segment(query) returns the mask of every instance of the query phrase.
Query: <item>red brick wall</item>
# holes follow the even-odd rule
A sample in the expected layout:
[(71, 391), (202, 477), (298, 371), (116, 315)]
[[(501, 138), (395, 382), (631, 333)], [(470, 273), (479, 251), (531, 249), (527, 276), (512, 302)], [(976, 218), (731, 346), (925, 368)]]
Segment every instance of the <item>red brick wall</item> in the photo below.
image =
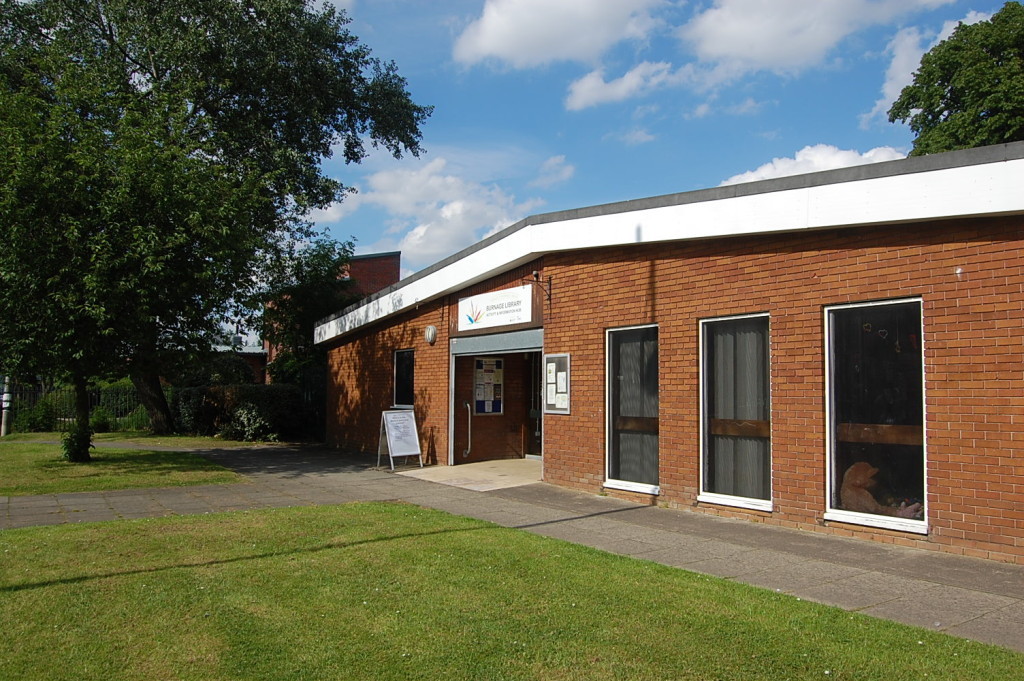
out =
[[(651, 323), (659, 324), (660, 380), (660, 503), (787, 526), (820, 530), (1024, 563), (1024, 267), (1020, 258), (1024, 232), (1020, 217), (925, 224), (609, 249), (551, 255), (545, 258), (545, 276), (552, 276), (555, 292), (545, 329), (545, 352), (572, 352), (572, 415), (545, 417), (545, 480), (597, 493), (604, 478), (605, 413), (605, 329)], [(923, 300), (929, 535), (925, 537), (823, 521), (826, 491), (823, 313), (828, 305), (922, 296)], [(698, 326), (701, 319), (728, 315), (770, 312), (771, 337), (773, 513), (768, 514), (697, 503), (700, 456)]]
[[(414, 349), (414, 408), (421, 447), (427, 463), (446, 463), (448, 449), (447, 388), (449, 365), (447, 305), (440, 301), (402, 316), (389, 326), (356, 334), (328, 351), (327, 412), (327, 439), (329, 444), (354, 452), (377, 453), (381, 412), (392, 407), (394, 384), (394, 351), (405, 349)], [(424, 329), (430, 325), (437, 327), (437, 341), (431, 346), (424, 339)]]
[(391, 253), (363, 255), (364, 256), (353, 256), (345, 269), (346, 275), (354, 281), (354, 292), (366, 296), (381, 290), (396, 283), (400, 280), (400, 253), (395, 252)]
[[(1019, 216), (871, 228), (578, 251), (545, 256), (542, 280), (553, 279), (553, 300), (545, 303), (545, 352), (571, 352), (572, 414), (544, 416), (544, 476), (546, 481), (592, 492), (601, 492), (605, 476), (605, 331), (610, 328), (656, 323), (659, 327), (660, 395), (660, 493), (656, 503), (767, 523), (1024, 563), (1024, 267), (1020, 259), (1024, 227)], [(922, 297), (925, 351), (928, 537), (823, 520), (826, 502), (824, 310), (827, 306), (908, 297)], [(750, 313), (770, 313), (773, 512), (766, 513), (698, 503), (700, 457), (698, 332), (700, 319)], [(438, 464), (447, 462), (448, 327), (459, 297), (520, 285), (542, 266), (537, 261), (407, 314), (391, 324), (360, 334), (331, 350), (330, 433), (332, 443), (375, 452), (381, 411), (391, 405), (393, 349), (416, 349), (416, 412), (424, 447)], [(509, 431), (486, 434), (478, 416), (473, 424), (497, 444), (517, 441)], [(436, 325), (439, 339), (433, 348), (422, 341), (423, 326)], [(456, 439), (465, 422), (456, 409)]]
[[(393, 396), (393, 352), (400, 349), (413, 349), (415, 354), (414, 382), (416, 419), (422, 447), (429, 463), (448, 464), (448, 398), (450, 321), (457, 312), (459, 298), (523, 285), (524, 279), (532, 279), (532, 271), (541, 269), (541, 261), (536, 261), (403, 315), (385, 324), (353, 334), (334, 344), (328, 351), (327, 438), (330, 445), (356, 452), (377, 453), (381, 412), (391, 407)], [(456, 463), (479, 459), (484, 452), (491, 452), (490, 458), (522, 456), (525, 434), (513, 422), (525, 420), (522, 353), (509, 353), (506, 365), (507, 390), (513, 391), (506, 416), (474, 417), (474, 448), (478, 455), (464, 460), (461, 455), (465, 447), (465, 408), (456, 409), (456, 449)], [(428, 324), (437, 327), (437, 339), (433, 347), (424, 342), (423, 331)], [(468, 363), (459, 380), (472, 382), (472, 367)], [(463, 396), (455, 404), (462, 405)]]

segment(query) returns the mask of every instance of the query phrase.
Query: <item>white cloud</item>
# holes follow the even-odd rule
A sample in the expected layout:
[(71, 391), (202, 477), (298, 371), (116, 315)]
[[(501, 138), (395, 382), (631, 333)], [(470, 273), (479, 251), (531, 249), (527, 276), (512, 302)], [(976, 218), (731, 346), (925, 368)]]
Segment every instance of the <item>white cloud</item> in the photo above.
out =
[(692, 67), (688, 65), (673, 72), (671, 63), (663, 62), (642, 62), (621, 77), (610, 81), (604, 80), (604, 71), (600, 68), (571, 83), (565, 105), (568, 110), (579, 110), (600, 104), (622, 101), (651, 92), (660, 88), (687, 82), (692, 80)]
[(745, 115), (753, 115), (760, 111), (764, 104), (749, 97), (738, 104), (727, 107), (726, 112), (732, 115), (742, 116)]
[(536, 179), (529, 183), (529, 186), (547, 188), (567, 181), (573, 177), (575, 173), (575, 166), (567, 163), (565, 155), (558, 155), (548, 159), (541, 165), (540, 174)]
[(713, 6), (700, 13), (679, 31), (679, 36), (690, 44), (700, 61), (716, 64), (715, 77), (723, 82), (753, 71), (768, 70), (783, 73), (792, 73), (821, 63), (832, 49), (848, 35), (867, 27), (886, 23), (903, 14), (948, 4), (956, 0), (772, 0), (715, 0)]
[(648, 12), (651, 8), (664, 4), (664, 0), (619, 0), (595, 2), (591, 0), (487, 0), (480, 17), (469, 25), (456, 40), (453, 52), (456, 61), (469, 66), (488, 59), (495, 59), (517, 68), (530, 68), (558, 61), (594, 62), (610, 47), (624, 40), (645, 38), (658, 23)]
[(754, 170), (733, 176), (722, 182), (721, 186), (821, 171), (866, 164), (900, 159), (905, 157), (904, 153), (891, 147), (880, 147), (872, 149), (862, 154), (853, 150), (842, 150), (830, 145), (820, 144), (805, 147), (797, 152), (793, 158), (776, 158)]
[(990, 19), (992, 15), (971, 11), (961, 21), (946, 21), (939, 34), (926, 44), (927, 40), (933, 36), (923, 34), (917, 27), (911, 27), (900, 30), (887, 46), (886, 51), (892, 58), (886, 72), (886, 76), (881, 95), (870, 112), (860, 115), (860, 126), (865, 129), (876, 119), (884, 118), (892, 104), (899, 96), (903, 88), (911, 84), (915, 73), (925, 52), (950, 36), (959, 23), (971, 24)]
[(374, 173), (360, 194), (362, 205), (380, 207), (390, 216), (390, 235), (369, 246), (368, 251), (402, 250), (404, 266), (419, 269), (474, 243), (485, 233), (508, 226), (533, 211), (539, 202), (516, 203), (516, 199), (499, 188), (470, 181), (450, 173), (444, 158), (437, 158), (417, 168), (406, 167)]
[(692, 112), (683, 115), (688, 119), (699, 119), (707, 117), (712, 111), (712, 106), (710, 102), (703, 102), (694, 108)]
[(357, 211), (362, 201), (362, 195), (355, 191), (346, 194), (343, 201), (333, 203), (324, 209), (315, 209), (310, 212), (309, 218), (313, 223), (321, 225), (335, 223)]
[(621, 139), (627, 144), (631, 146), (635, 146), (652, 142), (656, 140), (655, 136), (644, 129), (636, 128), (623, 135)]

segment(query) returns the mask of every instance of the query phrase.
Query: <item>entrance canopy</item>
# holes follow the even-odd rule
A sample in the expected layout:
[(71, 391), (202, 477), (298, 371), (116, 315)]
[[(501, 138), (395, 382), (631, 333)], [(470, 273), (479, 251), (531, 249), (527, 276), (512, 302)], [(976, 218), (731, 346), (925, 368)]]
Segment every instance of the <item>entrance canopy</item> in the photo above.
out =
[(541, 351), (543, 347), (543, 328), (538, 328), (481, 336), (451, 338), (450, 343), (451, 355), (482, 354), (489, 354), (505, 352)]

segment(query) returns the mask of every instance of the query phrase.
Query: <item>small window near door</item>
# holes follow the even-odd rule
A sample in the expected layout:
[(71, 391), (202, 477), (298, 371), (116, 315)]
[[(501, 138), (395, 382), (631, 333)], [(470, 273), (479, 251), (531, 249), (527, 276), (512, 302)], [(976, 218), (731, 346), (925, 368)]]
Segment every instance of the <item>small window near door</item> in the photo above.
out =
[(394, 406), (403, 407), (413, 407), (414, 403), (414, 352), (411, 348), (406, 350), (399, 350), (394, 353)]
[(921, 302), (915, 300), (837, 307), (826, 311), (828, 358), (830, 437), (830, 509), (825, 518), (920, 532), (924, 532), (925, 469), (922, 323)]
[(771, 490), (769, 333), (769, 317), (762, 315), (701, 322), (702, 366), (702, 500), (770, 511)]

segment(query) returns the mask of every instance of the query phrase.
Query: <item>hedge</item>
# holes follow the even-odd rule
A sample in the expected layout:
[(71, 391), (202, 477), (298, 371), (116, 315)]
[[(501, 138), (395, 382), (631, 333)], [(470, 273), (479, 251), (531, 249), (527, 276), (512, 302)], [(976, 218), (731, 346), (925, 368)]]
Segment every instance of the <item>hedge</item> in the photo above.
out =
[(298, 386), (277, 384), (239, 384), (224, 386), (213, 386), (177, 389), (173, 392), (171, 405), (177, 431), (199, 435), (218, 435), (229, 439), (256, 440), (304, 439), (311, 425), (307, 422), (302, 394)]

